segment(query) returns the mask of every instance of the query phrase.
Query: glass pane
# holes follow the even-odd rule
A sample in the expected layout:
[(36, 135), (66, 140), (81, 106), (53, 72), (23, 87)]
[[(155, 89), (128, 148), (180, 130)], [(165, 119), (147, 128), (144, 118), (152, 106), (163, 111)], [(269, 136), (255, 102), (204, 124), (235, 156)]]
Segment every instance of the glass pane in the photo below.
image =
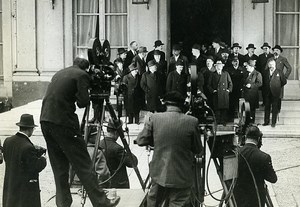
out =
[(105, 13), (127, 13), (127, 0), (105, 0)]
[(99, 11), (99, 0), (77, 0), (77, 13), (98, 13)]
[(4, 78), (3, 77), (3, 45), (0, 45), (0, 79)]
[(2, 11), (2, 0), (0, 0), (0, 11)]
[(3, 42), (2, 35), (2, 13), (0, 13), (0, 42), (2, 43)]
[(98, 16), (78, 16), (77, 19), (77, 46), (87, 46), (90, 39), (96, 37), (96, 32), (97, 20)]
[(105, 23), (106, 29), (105, 28), (106, 35), (106, 40), (107, 38), (110, 42), (111, 46), (126, 46), (127, 44), (127, 16), (106, 16), (105, 21), (106, 25)]
[(299, 11), (299, 0), (277, 0), (276, 7), (276, 11), (283, 12), (295, 12)]
[(292, 68), (292, 71), (288, 79), (293, 80), (299, 80), (299, 72), (300, 68), (299, 61), (299, 49), (289, 49), (285, 48), (284, 47), (283, 52), (281, 55), (287, 58), (288, 61)]
[(87, 49), (80, 49), (82, 48), (79, 49), (78, 47), (76, 56), (83, 58), (88, 59)]
[(277, 36), (276, 41), (279, 45), (290, 46), (295, 46), (299, 45), (299, 15), (276, 15), (276, 26), (277, 30), (276, 32)]

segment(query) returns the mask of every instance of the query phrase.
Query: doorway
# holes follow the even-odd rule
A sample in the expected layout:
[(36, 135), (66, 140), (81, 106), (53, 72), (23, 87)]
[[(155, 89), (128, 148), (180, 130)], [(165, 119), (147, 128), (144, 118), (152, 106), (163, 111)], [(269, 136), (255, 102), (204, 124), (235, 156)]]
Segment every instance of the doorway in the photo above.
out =
[(219, 38), (228, 45), (231, 45), (231, 0), (184, 0), (186, 1), (178, 0), (171, 0), (171, 45), (178, 43), (182, 43), (183, 49), (183, 54), (187, 56), (187, 57), (191, 57), (191, 49), (192, 45), (196, 43), (200, 44), (204, 43), (211, 44), (211, 41), (215, 38)]

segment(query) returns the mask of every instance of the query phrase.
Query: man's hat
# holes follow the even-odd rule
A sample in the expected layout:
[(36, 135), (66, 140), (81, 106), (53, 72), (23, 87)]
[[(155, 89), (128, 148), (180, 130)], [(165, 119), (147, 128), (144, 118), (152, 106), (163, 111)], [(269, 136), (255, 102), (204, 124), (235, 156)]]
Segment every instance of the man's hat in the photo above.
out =
[(222, 64), (224, 64), (223, 59), (219, 57), (218, 56), (215, 60), (215, 64), (218, 62), (222, 62)]
[(239, 49), (243, 48), (238, 44), (240, 43), (233, 43), (232, 47), (230, 48), (232, 49), (236, 47), (241, 48)]
[(134, 63), (131, 63), (128, 67), (130, 71), (137, 70), (138, 69), (135, 65)]
[(271, 48), (271, 46), (266, 42), (264, 43), (263, 44), (261, 47), (262, 50), (264, 46), (265, 47)]
[(185, 98), (180, 92), (176, 91), (171, 91), (167, 93), (164, 98), (164, 102), (168, 105), (170, 105), (183, 106), (185, 101)]
[(238, 56), (237, 58), (236, 56), (232, 58), (232, 62), (234, 62), (239, 61)]
[(277, 49), (279, 49), (282, 53), (283, 51), (283, 50), (281, 46), (280, 45), (276, 45), (272, 48), (272, 50)]
[(247, 45), (246, 50), (250, 49), (251, 48), (255, 49), (257, 48), (253, 45), (255, 44), (250, 43), (249, 45), (248, 43), (248, 47)]
[(35, 125), (33, 117), (33, 115), (29, 114), (22, 114), (19, 122), (15, 124), (18, 125), (16, 126), (31, 128), (37, 127), (37, 125)]
[(175, 44), (174, 46), (173, 44), (173, 50), (180, 50), (181, 52), (182, 48), (179, 44)]
[(184, 64), (183, 60), (179, 58), (176, 62), (175, 65), (176, 66), (184, 66)]
[(246, 64), (251, 66), (254, 67), (255, 67), (256, 63), (256, 60), (254, 59), (249, 59), (246, 63)]
[(230, 54), (230, 51), (226, 48), (225, 48), (221, 50), (221, 54), (224, 53)]
[(164, 42), (163, 44), (161, 40), (157, 40), (156, 42), (155, 40), (154, 47), (158, 47), (159, 46), (164, 45)]
[(158, 50), (154, 50), (153, 55), (161, 55), (161, 52)]
[(126, 52), (127, 51), (123, 48), (118, 48), (118, 55), (120, 55)]
[(151, 60), (147, 63), (148, 67), (152, 67), (152, 66), (156, 65), (155, 61), (153, 60)]
[(201, 50), (201, 46), (198, 44), (194, 44), (192, 47), (192, 49), (194, 49)]
[(213, 61), (214, 63), (214, 57), (212, 56), (207, 56), (206, 60), (209, 59)]
[(147, 53), (148, 52), (146, 47), (142, 46), (140, 47), (139, 48), (138, 52), (141, 53)]

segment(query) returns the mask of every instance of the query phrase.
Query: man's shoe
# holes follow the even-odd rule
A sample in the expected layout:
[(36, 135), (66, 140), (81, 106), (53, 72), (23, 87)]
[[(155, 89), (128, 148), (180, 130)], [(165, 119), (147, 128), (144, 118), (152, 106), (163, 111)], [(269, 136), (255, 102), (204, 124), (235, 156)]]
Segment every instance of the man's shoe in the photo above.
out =
[(272, 126), (273, 128), (277, 125), (275, 124), (271, 124), (271, 128)]
[(112, 199), (108, 199), (105, 205), (105, 207), (113, 207), (117, 206), (120, 201), (120, 196), (115, 197), (117, 198)]
[(265, 126), (269, 125), (269, 123), (264, 123), (261, 125)]

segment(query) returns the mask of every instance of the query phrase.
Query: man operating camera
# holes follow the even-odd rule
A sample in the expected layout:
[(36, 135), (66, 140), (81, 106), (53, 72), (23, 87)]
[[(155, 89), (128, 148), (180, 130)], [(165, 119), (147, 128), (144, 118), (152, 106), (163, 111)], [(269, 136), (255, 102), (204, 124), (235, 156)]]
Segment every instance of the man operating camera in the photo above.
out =
[(89, 97), (90, 77), (85, 70), (89, 67), (89, 63), (86, 59), (80, 58), (76, 58), (72, 66), (59, 71), (53, 76), (43, 100), (40, 120), (42, 131), (46, 141), (49, 156), (54, 175), (56, 187), (56, 205), (59, 207), (67, 207), (71, 206), (72, 200), (68, 181), (69, 175), (69, 164), (71, 164), (83, 185), (94, 207), (105, 207), (116, 206), (121, 198), (118, 197), (113, 200), (109, 200), (103, 190), (98, 185), (97, 178), (92, 166), (92, 162), (88, 153), (86, 144), (80, 133), (78, 117), (75, 112), (76, 109), (75, 102), (80, 109), (86, 107), (90, 101)]

